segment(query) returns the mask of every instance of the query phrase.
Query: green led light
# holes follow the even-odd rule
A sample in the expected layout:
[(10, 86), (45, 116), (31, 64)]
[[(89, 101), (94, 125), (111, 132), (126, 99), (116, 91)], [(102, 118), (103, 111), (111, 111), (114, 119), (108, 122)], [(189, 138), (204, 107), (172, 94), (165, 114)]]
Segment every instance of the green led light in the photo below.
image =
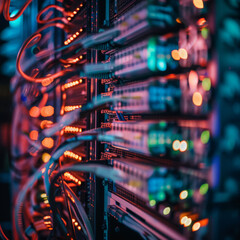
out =
[(165, 209), (164, 207), (163, 213), (164, 215), (168, 215), (169, 214), (171, 210), (170, 207), (166, 207)]
[(166, 196), (164, 192), (160, 192), (159, 194), (158, 192), (157, 199), (157, 200), (161, 201), (165, 200)]
[(157, 70), (156, 55), (157, 49), (156, 51), (157, 39), (155, 38), (151, 38), (148, 43), (148, 66), (151, 71), (155, 71)]
[(208, 37), (209, 30), (207, 28), (203, 28), (201, 32), (203, 38), (205, 39), (209, 38)]
[(209, 91), (211, 88), (211, 82), (210, 78), (204, 78), (203, 83), (202, 81), (202, 86), (205, 91)]
[(202, 184), (199, 190), (200, 194), (203, 195), (204, 195), (208, 192), (209, 186), (206, 182), (205, 184)]
[(201, 135), (201, 141), (203, 144), (207, 144), (209, 142), (210, 136), (210, 132), (206, 130), (207, 131), (203, 131)]
[(156, 201), (154, 200), (150, 200), (149, 205), (150, 203), (151, 208), (152, 207), (156, 205)]

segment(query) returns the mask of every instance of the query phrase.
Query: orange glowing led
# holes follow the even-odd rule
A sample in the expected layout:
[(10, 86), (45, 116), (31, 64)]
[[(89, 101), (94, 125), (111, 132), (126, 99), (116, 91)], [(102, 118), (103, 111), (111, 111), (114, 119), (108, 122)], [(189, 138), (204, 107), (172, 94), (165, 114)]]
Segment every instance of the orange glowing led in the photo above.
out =
[(172, 147), (174, 151), (178, 151), (180, 147), (180, 141), (179, 140), (175, 140), (172, 145)]
[(29, 114), (30, 116), (36, 118), (40, 116), (40, 109), (38, 107), (34, 106), (30, 109)]
[(188, 145), (186, 141), (181, 141), (180, 146), (179, 150), (180, 148), (180, 152), (185, 152), (187, 149)]
[(40, 123), (41, 130), (42, 129), (46, 129), (44, 128), (52, 127), (50, 126), (54, 123), (52, 121), (44, 120)]
[(41, 115), (44, 117), (51, 117), (54, 113), (54, 108), (51, 106), (46, 106), (42, 108), (41, 111)]
[(45, 164), (46, 163), (50, 160), (51, 156), (51, 155), (47, 153), (43, 153), (42, 156), (42, 160)]
[(82, 128), (77, 127), (67, 126), (66, 128), (65, 126), (64, 132), (67, 133), (81, 133), (82, 132)]
[(204, 8), (204, 5), (203, 0), (193, 0), (193, 3), (195, 7), (200, 9)]
[(184, 227), (187, 227), (191, 225), (192, 221), (192, 219), (191, 218), (187, 218), (187, 219), (184, 224)]
[(184, 225), (188, 218), (189, 217), (185, 216), (180, 219), (180, 224), (183, 225)]
[(188, 196), (188, 192), (189, 191), (185, 190), (183, 191), (179, 194), (179, 198), (182, 200), (186, 199)]
[(197, 106), (201, 106), (203, 101), (203, 99), (201, 93), (197, 92), (196, 91), (193, 95), (192, 100), (195, 106), (196, 105)]
[(173, 59), (177, 61), (181, 60), (180, 59), (180, 56), (178, 50), (173, 50), (171, 53)]
[(197, 24), (200, 26), (204, 25), (206, 23), (206, 19), (204, 18), (202, 18), (198, 20)]
[(32, 131), (31, 131), (29, 135), (30, 139), (35, 141), (38, 140), (38, 131), (34, 130)]
[(65, 172), (64, 175), (65, 179), (69, 180), (74, 182), (80, 186), (81, 185), (81, 181), (77, 178), (68, 172)]
[(81, 106), (83, 105), (77, 105), (73, 106), (65, 106), (64, 109), (65, 112), (70, 112), (83, 107)]
[(78, 161), (81, 161), (82, 159), (82, 157), (77, 154), (74, 153), (69, 151), (65, 151), (64, 154), (65, 157), (68, 157), (74, 159)]
[(192, 229), (193, 232), (198, 231), (200, 229), (201, 225), (199, 222), (197, 222), (193, 224)]
[(43, 138), (42, 145), (45, 147), (51, 149), (54, 145), (54, 140), (51, 138), (45, 138), (44, 140)]
[(50, 85), (53, 81), (55, 79), (50, 78), (45, 80), (44, 80), (41, 82), (42, 86), (46, 86)]
[(180, 58), (185, 59), (189, 58), (188, 57), (188, 53), (186, 49), (182, 48), (180, 48), (178, 52), (180, 57)]

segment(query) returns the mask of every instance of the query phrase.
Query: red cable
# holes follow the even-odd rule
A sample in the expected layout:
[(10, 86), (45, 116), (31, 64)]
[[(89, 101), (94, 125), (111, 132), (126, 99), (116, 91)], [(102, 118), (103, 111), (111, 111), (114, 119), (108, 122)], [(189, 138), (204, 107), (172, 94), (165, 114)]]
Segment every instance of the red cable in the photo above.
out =
[(1, 236), (3, 240), (9, 240), (6, 235), (5, 235), (1, 226), (0, 224), (0, 236)]
[(17, 65), (17, 69), (21, 76), (28, 81), (33, 82), (41, 83), (43, 81), (49, 80), (53, 80), (64, 75), (67, 71), (68, 72), (72, 71), (72, 69), (65, 69), (51, 75), (47, 77), (37, 78), (32, 77), (23, 72), (23, 71), (21, 67), (21, 58), (26, 48), (28, 48), (39, 42), (42, 36), (41, 32), (46, 29), (50, 27), (56, 27), (62, 29), (64, 29), (65, 25), (60, 23), (51, 23), (49, 24), (44, 26), (38, 30), (31, 36), (26, 40), (25, 41), (20, 49), (18, 54), (16, 63)]
[(22, 7), (15, 16), (11, 17), (9, 12), (11, 0), (3, 0), (3, 10), (4, 16), (7, 21), (13, 21), (20, 17), (28, 6), (32, 1), (33, 0), (27, 0)]
[(39, 12), (37, 16), (37, 22), (40, 24), (46, 24), (54, 21), (58, 21), (58, 20), (62, 21), (65, 19), (62, 17), (58, 17), (51, 19), (42, 20), (40, 19), (43, 13), (44, 13), (50, 9), (53, 8), (63, 13), (64, 16), (64, 8), (61, 7), (56, 5), (50, 5), (46, 7)]

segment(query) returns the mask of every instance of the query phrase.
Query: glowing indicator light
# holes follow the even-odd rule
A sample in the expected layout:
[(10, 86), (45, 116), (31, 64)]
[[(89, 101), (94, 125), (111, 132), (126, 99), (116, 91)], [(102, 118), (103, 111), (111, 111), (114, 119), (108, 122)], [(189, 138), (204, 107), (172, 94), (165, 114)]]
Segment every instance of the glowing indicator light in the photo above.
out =
[(78, 105), (74, 106), (65, 106), (64, 109), (65, 112), (70, 112), (83, 107), (81, 106), (83, 105)]
[(192, 229), (193, 232), (198, 231), (200, 229), (201, 225), (199, 222), (197, 222), (193, 224)]
[(50, 149), (51, 148), (54, 146), (54, 140), (51, 138), (45, 138), (44, 140), (43, 138), (42, 144), (43, 146)]
[(210, 133), (207, 129), (206, 131), (203, 131), (201, 135), (201, 141), (203, 144), (207, 144), (209, 142), (210, 138)]
[(188, 192), (189, 191), (185, 190), (183, 191), (179, 194), (179, 198), (182, 200), (186, 199), (188, 196)]
[(201, 106), (203, 101), (203, 99), (201, 93), (197, 92), (196, 91), (193, 95), (192, 100), (195, 106), (196, 105), (197, 106)]
[(211, 82), (210, 78), (204, 78), (202, 84), (203, 89), (206, 91), (210, 91), (211, 87)]
[(182, 225), (184, 225), (188, 218), (189, 217), (185, 216), (181, 218), (180, 223)]
[(205, 184), (202, 184), (199, 190), (200, 194), (203, 195), (204, 195), (208, 192), (209, 186), (206, 182)]
[(163, 213), (164, 215), (168, 215), (169, 214), (171, 210), (170, 207), (166, 207), (165, 209), (164, 207)]
[(179, 54), (178, 50), (173, 50), (171, 53), (172, 58), (177, 61), (179, 61), (181, 59)]
[(50, 78), (45, 80), (44, 80), (41, 82), (42, 86), (47, 86), (51, 84), (54, 80), (55, 79)]
[(198, 20), (197, 24), (200, 26), (204, 25), (206, 23), (206, 19), (204, 18), (202, 18)]
[(183, 48), (179, 49), (179, 52), (178, 50), (180, 58), (185, 59), (185, 61), (188, 57), (188, 53), (186, 49)]
[(193, 0), (193, 3), (195, 7), (200, 9), (204, 8), (204, 5), (203, 0)]
[(41, 130), (42, 129), (46, 129), (44, 128), (52, 127), (50, 126), (54, 123), (52, 121), (44, 120), (40, 123)]
[(204, 28), (201, 30), (201, 34), (204, 39), (207, 39), (209, 34), (209, 32), (208, 28)]
[(34, 130), (32, 131), (31, 131), (29, 135), (30, 139), (34, 141), (38, 140), (38, 131)]
[(156, 205), (156, 201), (155, 200), (151, 200), (149, 204), (150, 204), (151, 208), (152, 207)]
[(179, 140), (175, 140), (172, 145), (174, 151), (178, 151), (180, 148), (180, 141)]
[(51, 155), (47, 153), (43, 153), (42, 156), (42, 160), (45, 164), (46, 163), (50, 160), (51, 156)]
[(180, 150), (181, 152), (185, 152), (187, 149), (188, 145), (186, 141), (181, 141), (180, 146)]
[(34, 106), (30, 109), (29, 114), (30, 116), (36, 118), (40, 116), (40, 109), (38, 107)]
[(189, 85), (192, 90), (195, 90), (197, 87), (199, 79), (198, 80), (198, 75), (196, 71), (190, 71), (189, 76)]
[(41, 111), (41, 115), (44, 117), (51, 117), (54, 113), (54, 108), (51, 106), (46, 106), (42, 108)]
[(81, 161), (82, 159), (82, 157), (74, 153), (69, 151), (65, 151), (64, 154), (65, 157), (68, 157), (74, 159), (78, 161)]
[(184, 224), (184, 227), (187, 227), (191, 225), (192, 221), (192, 219), (191, 218), (187, 218), (187, 219)]

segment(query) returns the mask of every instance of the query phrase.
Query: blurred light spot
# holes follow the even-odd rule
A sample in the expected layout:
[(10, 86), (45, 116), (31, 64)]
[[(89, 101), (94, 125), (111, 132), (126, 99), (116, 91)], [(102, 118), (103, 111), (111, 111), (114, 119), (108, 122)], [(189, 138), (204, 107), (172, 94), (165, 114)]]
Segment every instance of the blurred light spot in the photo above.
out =
[(164, 207), (163, 213), (164, 215), (168, 215), (169, 214), (171, 210), (170, 207), (166, 207), (165, 209)]
[(203, 105), (202, 104), (202, 100), (203, 101), (201, 93), (197, 92), (196, 91), (193, 95), (192, 100), (194, 104), (194, 105), (199, 106)]
[(42, 156), (42, 160), (45, 164), (46, 163), (50, 160), (51, 156), (51, 155), (47, 153), (43, 153)]
[(172, 145), (174, 151), (178, 151), (180, 148), (180, 141), (179, 140), (175, 140)]
[(54, 140), (51, 138), (45, 138), (44, 140), (43, 138), (42, 144), (43, 146), (50, 149), (51, 148), (54, 146)]
[(155, 200), (151, 200), (149, 204), (150, 204), (151, 208), (152, 207), (156, 205), (156, 201)]
[(38, 140), (38, 131), (34, 130), (32, 131), (31, 131), (29, 135), (30, 139), (35, 141)]
[(178, 50), (173, 50), (171, 53), (173, 59), (177, 61), (181, 60), (180, 59), (180, 56)]
[(203, 0), (193, 0), (193, 3), (195, 7), (200, 9), (204, 8), (204, 5)]
[(187, 149), (188, 145), (186, 141), (181, 141), (180, 146), (180, 150), (181, 152), (185, 152)]
[(42, 129), (46, 129), (44, 128), (52, 127), (50, 126), (54, 123), (52, 121), (44, 120), (40, 123), (41, 130)]
[(198, 82), (199, 81), (197, 72), (192, 70), (191, 72), (190, 70), (189, 77), (189, 85), (192, 90), (195, 90), (197, 88)]
[(183, 191), (179, 194), (179, 198), (182, 200), (186, 199), (188, 196), (188, 192), (189, 191), (185, 190)]
[(31, 115), (29, 116), (36, 118), (40, 116), (40, 109), (38, 107), (34, 106), (30, 109), (29, 114)]
[(202, 86), (205, 91), (210, 91), (211, 87), (211, 82), (210, 78), (204, 78), (203, 83), (202, 81)]
[(205, 195), (208, 191), (209, 186), (206, 182), (205, 184), (202, 184), (199, 191), (201, 195)]
[(200, 229), (201, 225), (199, 222), (197, 222), (193, 224), (192, 229), (193, 232), (198, 231)]
[(180, 224), (184, 225), (188, 218), (189, 217), (185, 216), (181, 218), (180, 223)]
[(207, 129), (206, 131), (203, 131), (201, 135), (201, 141), (203, 144), (207, 144), (209, 141), (210, 137), (210, 133)]
[(184, 227), (187, 227), (191, 225), (192, 221), (192, 219), (191, 218), (187, 218), (187, 219), (184, 224)]
[(42, 108), (41, 111), (41, 115), (44, 117), (49, 117), (53, 115), (54, 113), (54, 108), (51, 106), (46, 106)]
[(179, 49), (179, 52), (178, 50), (180, 58), (185, 59), (189, 58), (188, 57), (188, 53), (186, 49), (183, 48)]

